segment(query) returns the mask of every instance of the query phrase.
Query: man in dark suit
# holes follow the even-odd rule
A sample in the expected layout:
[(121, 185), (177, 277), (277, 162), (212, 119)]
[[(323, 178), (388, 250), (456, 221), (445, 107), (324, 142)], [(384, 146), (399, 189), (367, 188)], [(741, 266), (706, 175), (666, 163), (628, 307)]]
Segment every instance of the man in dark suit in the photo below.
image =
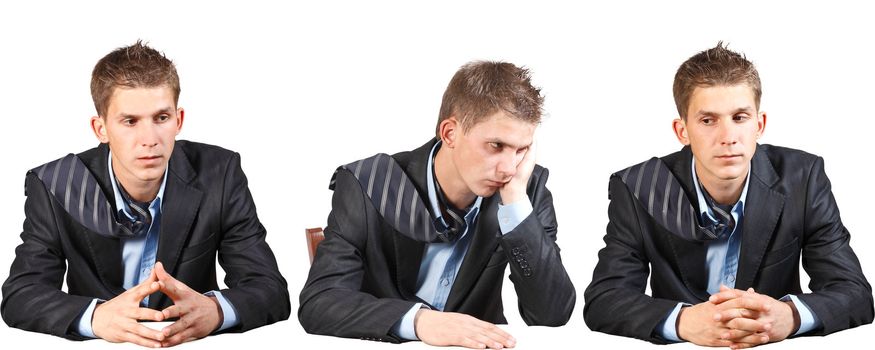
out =
[(390, 156), (382, 154), (340, 167), (332, 181), (334, 195), (324, 241), (320, 244), (300, 299), (299, 318), (306, 332), (393, 342), (418, 339), (428, 344), (499, 348), (515, 346), (514, 338), (493, 324), (505, 323), (501, 295), (502, 280), (509, 261), (522, 317), (530, 325), (558, 326), (567, 323), (575, 303), (575, 290), (563, 266), (556, 241), (557, 227), (551, 194), (545, 186), (549, 171), (534, 164), (533, 135), (541, 116), (542, 96), (531, 84), (528, 71), (506, 62), (472, 62), (462, 67), (451, 80), (444, 95), (435, 138), (415, 150)]
[[(90, 122), (100, 145), (93, 149), (53, 161), (28, 172), (25, 185), (26, 196), (24, 229), (9, 276), (3, 286), (2, 317), (9, 326), (75, 339), (101, 338), (113, 342), (129, 342), (151, 347), (170, 346), (221, 331), (240, 332), (288, 318), (290, 306), (286, 282), (279, 272), (273, 253), (265, 241), (265, 229), (259, 222), (238, 154), (215, 146), (175, 140), (183, 124), (184, 110), (177, 107), (180, 85), (173, 63), (151, 47), (139, 43), (113, 51), (98, 62), (92, 74), (91, 91), (98, 114)], [(225, 272), (228, 289), (218, 290), (215, 265), (216, 255)], [(179, 319), (160, 330), (152, 330), (137, 321), (159, 321)], [(66, 272), (67, 292), (60, 290)]]
[[(685, 147), (680, 151), (661, 158), (654, 158), (614, 174), (610, 181), (609, 225), (591, 283), (585, 293), (584, 319), (591, 329), (660, 343), (682, 341), (709, 346), (748, 347), (800, 335), (822, 335), (872, 322), (873, 304), (871, 289), (849, 244), (850, 236), (842, 223), (821, 158), (803, 151), (756, 143), (766, 127), (766, 114), (759, 110), (761, 83), (752, 62), (720, 44), (696, 55), (681, 65), (674, 80), (674, 95), (680, 118), (672, 122), (676, 136)], [(810, 277), (810, 293), (803, 293), (799, 279), (799, 259)], [(649, 273), (652, 296), (644, 295)]]

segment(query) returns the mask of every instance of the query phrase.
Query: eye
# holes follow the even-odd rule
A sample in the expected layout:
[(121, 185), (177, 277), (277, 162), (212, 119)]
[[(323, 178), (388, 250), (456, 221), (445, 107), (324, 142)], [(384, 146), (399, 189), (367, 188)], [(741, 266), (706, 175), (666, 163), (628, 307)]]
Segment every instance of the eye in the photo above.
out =
[(516, 153), (518, 154), (522, 154), (526, 152), (529, 148), (530, 147), (525, 147), (517, 149)]
[(748, 115), (744, 114), (738, 114), (733, 116), (733, 121), (740, 122), (746, 121), (747, 120), (751, 118)]
[(715, 118), (711, 117), (705, 117), (700, 120), (702, 124), (707, 125), (712, 125), (717, 122), (716, 121)]
[(495, 150), (500, 150), (503, 148), (503, 144), (502, 144), (498, 142), (489, 142), (490, 147)]
[(121, 123), (126, 126), (134, 126), (136, 123), (136, 119), (132, 118), (126, 118), (122, 119)]
[(156, 119), (157, 121), (161, 122), (165, 122), (169, 120), (170, 118), (170, 116), (166, 114), (162, 114), (156, 117)]

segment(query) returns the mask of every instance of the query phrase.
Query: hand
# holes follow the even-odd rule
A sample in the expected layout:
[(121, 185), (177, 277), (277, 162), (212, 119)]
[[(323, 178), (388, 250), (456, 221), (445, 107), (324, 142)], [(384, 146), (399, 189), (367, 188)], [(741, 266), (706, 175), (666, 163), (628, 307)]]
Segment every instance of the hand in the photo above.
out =
[(415, 316), (414, 327), (418, 338), (426, 344), (437, 346), (461, 346), (476, 349), (490, 348), (494, 349), (511, 348), (515, 346), (515, 340), (511, 335), (494, 325), (465, 314), (444, 312), (426, 309), (420, 309)]
[(156, 272), (160, 289), (165, 294), (173, 301), (174, 305), (162, 310), (164, 318), (180, 318), (175, 322), (161, 330), (166, 340), (162, 341), (161, 345), (166, 347), (201, 338), (210, 334), (221, 325), (223, 318), (221, 308), (215, 298), (205, 296), (170, 276), (163, 267), (162, 263), (158, 262), (153, 270)]
[(154, 269), (148, 278), (138, 285), (117, 296), (106, 302), (98, 304), (94, 310), (92, 320), (92, 329), (95, 336), (114, 343), (129, 342), (143, 346), (156, 348), (161, 346), (161, 342), (164, 338), (164, 334), (140, 324), (137, 320), (160, 321), (164, 320), (164, 314), (156, 310), (140, 307), (140, 302), (149, 295), (158, 291), (159, 287)]
[(771, 326), (756, 320), (746, 318), (742, 315), (751, 315), (762, 310), (764, 306), (756, 300), (738, 298), (718, 304), (706, 302), (682, 309), (678, 317), (678, 337), (698, 345), (707, 346), (723, 346), (735, 348), (744, 348), (759, 345), (768, 342), (768, 336), (761, 333), (767, 331)]
[[(799, 319), (798, 313), (791, 302), (784, 302), (774, 299), (767, 295), (756, 293), (753, 287), (745, 291), (727, 288), (721, 285), (721, 291), (711, 296), (709, 302), (716, 304), (728, 304), (736, 300), (740, 300), (745, 299), (752, 300), (763, 306), (762, 311), (756, 312), (748, 312), (751, 310), (741, 309), (728, 309), (720, 313), (718, 317), (723, 320), (741, 317), (745, 319), (750, 319), (769, 326), (764, 332), (771, 342), (777, 342), (785, 339), (791, 335), (798, 329)], [(736, 329), (745, 327), (737, 327), (738, 324), (730, 324), (730, 328)]]
[(536, 142), (533, 142), (525, 152), (523, 158), (517, 166), (514, 176), (506, 183), (499, 190), (501, 198), (502, 204), (507, 205), (515, 202), (519, 200), (527, 198), (526, 189), (535, 165), (535, 158)]

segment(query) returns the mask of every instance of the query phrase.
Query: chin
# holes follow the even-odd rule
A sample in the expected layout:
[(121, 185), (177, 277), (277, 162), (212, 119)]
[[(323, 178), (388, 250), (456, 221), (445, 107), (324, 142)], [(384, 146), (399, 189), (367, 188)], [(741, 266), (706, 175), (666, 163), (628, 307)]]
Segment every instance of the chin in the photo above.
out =
[(498, 188), (486, 187), (484, 187), (476, 191), (473, 191), (475, 195), (486, 198), (491, 196), (495, 194), (498, 190)]
[(142, 181), (147, 182), (156, 181), (162, 179), (165, 173), (164, 169), (159, 170), (157, 169), (148, 169), (150, 170), (145, 170), (139, 173), (137, 177)]

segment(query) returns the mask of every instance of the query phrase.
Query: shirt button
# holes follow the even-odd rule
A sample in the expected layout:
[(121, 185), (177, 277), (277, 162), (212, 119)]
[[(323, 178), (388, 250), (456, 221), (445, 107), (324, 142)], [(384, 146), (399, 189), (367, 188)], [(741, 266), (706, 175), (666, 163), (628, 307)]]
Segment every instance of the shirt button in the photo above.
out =
[(726, 280), (729, 282), (733, 282), (735, 281), (735, 277), (732, 275), (728, 275), (727, 277), (726, 275)]
[(441, 281), (441, 285), (446, 287), (447, 286), (449, 285), (449, 280), (447, 279), (442, 279)]

